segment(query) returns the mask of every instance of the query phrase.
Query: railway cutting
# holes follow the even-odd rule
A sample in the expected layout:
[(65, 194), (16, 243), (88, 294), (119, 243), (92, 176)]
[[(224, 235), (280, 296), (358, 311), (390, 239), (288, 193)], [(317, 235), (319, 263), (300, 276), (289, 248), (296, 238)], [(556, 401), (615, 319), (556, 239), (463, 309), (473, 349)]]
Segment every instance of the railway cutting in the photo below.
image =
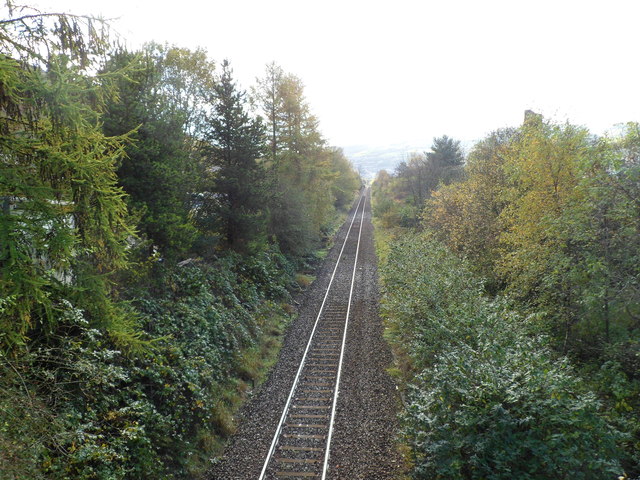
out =
[(395, 418), (398, 401), (393, 383), (384, 370), (391, 362), (390, 352), (382, 339), (382, 329), (377, 312), (376, 260), (372, 240), (371, 212), (369, 192), (365, 190), (360, 194), (317, 279), (307, 294), (298, 319), (290, 328), (279, 361), (267, 382), (243, 412), (239, 430), (221, 461), (209, 473), (210, 479), (321, 479), (395, 478), (402, 463), (395, 449), (394, 436), (397, 429)]

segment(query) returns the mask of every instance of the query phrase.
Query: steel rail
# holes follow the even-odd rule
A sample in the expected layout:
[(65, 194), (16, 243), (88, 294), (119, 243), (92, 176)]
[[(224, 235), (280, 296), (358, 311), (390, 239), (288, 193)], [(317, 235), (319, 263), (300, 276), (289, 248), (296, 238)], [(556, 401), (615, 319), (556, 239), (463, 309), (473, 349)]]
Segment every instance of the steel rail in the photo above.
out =
[(349, 321), (357, 268), (359, 250), (363, 224), (365, 215), (364, 214), (366, 206), (366, 190), (358, 237), (352, 274), (344, 329), (340, 355), (338, 365), (338, 370), (336, 380), (334, 396), (328, 434), (321, 480), (326, 480), (328, 469), (330, 451), (330, 447), (334, 424), (339, 393), (342, 367), (344, 354), (346, 343)]
[[(362, 218), (364, 218), (364, 212), (366, 204), (366, 189), (360, 196), (344, 240), (329, 282), (311, 332), (290, 391), (277, 427), (271, 444), (258, 480), (264, 480), (268, 467), (277, 447), (278, 441), (282, 432), (283, 426), (289, 412), (292, 399), (299, 383), (300, 377), (306, 362), (308, 354), (321, 318), (340, 262), (351, 231), (361, 205), (363, 205), (362, 212)], [(361, 220), (356, 253), (356, 259), (354, 263), (354, 272), (357, 262), (357, 254), (362, 226), (362, 220)], [(335, 415), (335, 406), (333, 407), (332, 422)], [(323, 473), (326, 468), (327, 456), (323, 468)], [(352, 279), (351, 292), (353, 291), (353, 277)], [(329, 447), (329, 443), (327, 443), (327, 451)], [(340, 362), (343, 360), (341, 355)], [(336, 391), (338, 386), (336, 382)], [(349, 303), (351, 299), (350, 294)]]

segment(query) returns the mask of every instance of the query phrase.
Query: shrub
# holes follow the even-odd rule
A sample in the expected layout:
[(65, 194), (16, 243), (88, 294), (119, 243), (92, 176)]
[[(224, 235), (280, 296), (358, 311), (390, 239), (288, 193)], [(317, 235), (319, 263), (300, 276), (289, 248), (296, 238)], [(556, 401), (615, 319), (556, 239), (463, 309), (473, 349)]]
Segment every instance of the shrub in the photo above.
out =
[(549, 349), (547, 337), (533, 334), (537, 329), (535, 323), (515, 310), (507, 298), (490, 299), (483, 297), (483, 285), (470, 271), (465, 261), (454, 256), (428, 233), (408, 235), (392, 245), (382, 269), (383, 287), (383, 313), (387, 327), (387, 336), (407, 366), (404, 376), (409, 391), (407, 408), (403, 415), (403, 435), (411, 450), (415, 478), (484, 479), (535, 479), (558, 478), (597, 479), (610, 477), (621, 472), (618, 443), (624, 439), (603, 417), (600, 404), (571, 370), (566, 359), (557, 359)]
[(232, 253), (220, 257), (212, 264), (189, 262), (180, 267), (148, 266), (150, 274), (131, 276), (128, 291), (131, 311), (135, 311), (148, 348), (146, 352), (122, 352), (115, 347), (111, 336), (104, 331), (92, 328), (84, 312), (68, 301), (61, 301), (56, 311), (59, 316), (55, 333), (32, 343), (19, 359), (0, 356), (0, 478), (100, 479), (193, 478), (203, 473), (223, 438), (234, 430), (233, 416), (241, 398), (262, 375), (279, 343), (278, 339), (290, 315), (281, 303), (289, 298), (285, 287), (293, 281), (289, 264), (277, 251), (266, 251), (249, 258)]
[(611, 478), (620, 473), (616, 443), (619, 436), (604, 420), (599, 413), (599, 404), (593, 394), (581, 393), (580, 381), (571, 374), (566, 362), (551, 362), (549, 353), (540, 347), (537, 341), (508, 348), (486, 345), (484, 349), (475, 350), (463, 345), (455, 347), (438, 356), (433, 369), (426, 370), (418, 377), (410, 395), (410, 402), (404, 418), (404, 433), (412, 448), (416, 478), (484, 479), (488, 480), (569, 478), (576, 479), (595, 479)]

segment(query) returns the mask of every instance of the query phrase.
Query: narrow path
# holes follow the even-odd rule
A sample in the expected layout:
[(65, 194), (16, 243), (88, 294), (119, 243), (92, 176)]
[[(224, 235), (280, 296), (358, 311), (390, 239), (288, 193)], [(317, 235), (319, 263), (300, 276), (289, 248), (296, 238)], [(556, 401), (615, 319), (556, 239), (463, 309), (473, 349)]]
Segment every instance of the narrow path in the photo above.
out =
[[(318, 277), (305, 295), (298, 319), (288, 329), (280, 357), (269, 378), (256, 395), (243, 410), (239, 428), (226, 451), (223, 460), (213, 467), (207, 478), (214, 480), (259, 480), (262, 471), (264, 478), (322, 478), (324, 459), (328, 459), (325, 475), (327, 479), (396, 479), (402, 463), (393, 445), (397, 428), (396, 415), (398, 400), (395, 387), (385, 370), (391, 363), (391, 354), (382, 337), (382, 328), (377, 312), (378, 297), (376, 265), (369, 195), (357, 213), (353, 211), (337, 236), (335, 244), (320, 270)], [(323, 331), (342, 339), (347, 310), (349, 310), (343, 365), (320, 383), (309, 370), (328, 367), (317, 367), (318, 360), (306, 360), (306, 366), (300, 367), (301, 359), (319, 344), (326, 344), (327, 340), (319, 336)], [(335, 388), (330, 385), (338, 376), (341, 381), (334, 416), (331, 398), (318, 401), (320, 391)], [(291, 411), (309, 404), (320, 408), (308, 412), (282, 412), (288, 403)], [(316, 339), (309, 340), (314, 328), (318, 331)], [(329, 455), (325, 449), (327, 439), (331, 440)], [(316, 399), (312, 401), (305, 400), (303, 392)], [(325, 354), (333, 356), (341, 351), (336, 343), (336, 353)], [(273, 436), (280, 430), (283, 438)], [(352, 293), (350, 289), (352, 277), (354, 281)], [(340, 264), (336, 267), (341, 249)], [(335, 421), (329, 428), (331, 417)], [(295, 382), (299, 387), (292, 391)]]

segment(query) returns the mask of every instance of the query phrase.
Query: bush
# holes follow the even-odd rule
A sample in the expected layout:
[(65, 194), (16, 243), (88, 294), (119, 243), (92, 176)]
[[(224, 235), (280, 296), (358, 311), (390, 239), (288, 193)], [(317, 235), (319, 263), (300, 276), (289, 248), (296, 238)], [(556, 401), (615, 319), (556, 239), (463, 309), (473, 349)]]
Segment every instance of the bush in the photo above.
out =
[[(19, 360), (0, 357), (0, 478), (100, 479), (193, 478), (203, 473), (221, 440), (234, 429), (232, 416), (241, 398), (260, 378), (269, 362), (289, 315), (282, 302), (288, 300), (286, 286), (293, 281), (288, 262), (276, 251), (266, 251), (249, 258), (230, 253), (217, 259), (214, 264), (191, 262), (181, 267), (166, 267), (161, 262), (150, 268), (151, 276), (141, 275), (130, 278), (129, 301), (135, 311), (149, 349), (142, 354), (118, 351), (108, 333), (91, 327), (84, 312), (66, 300), (58, 306), (58, 329), (46, 338), (32, 344)], [(154, 289), (147, 288), (150, 281), (154, 281)]]
[(454, 256), (441, 244), (426, 233), (409, 235), (392, 245), (382, 269), (383, 295), (382, 313), (386, 320), (387, 334), (406, 369), (404, 374), (408, 387), (408, 405), (403, 416), (404, 438), (410, 446), (415, 478), (484, 479), (537, 479), (556, 478), (601, 479), (621, 473), (619, 444), (625, 438), (608, 424), (601, 412), (601, 405), (572, 372), (565, 359), (556, 359), (549, 349), (547, 337), (532, 334), (538, 329), (533, 321), (518, 313), (506, 298), (490, 300), (483, 297), (483, 284), (471, 274), (466, 262)]
[(463, 345), (453, 348), (438, 356), (433, 369), (425, 370), (417, 379), (410, 395), (410, 403), (404, 417), (405, 435), (412, 447), (416, 478), (484, 479), (488, 480), (569, 478), (580, 479), (595, 479), (611, 478), (620, 473), (616, 443), (619, 436), (604, 420), (599, 413), (599, 404), (593, 394), (580, 393), (581, 383), (571, 374), (566, 362), (552, 362), (548, 353), (535, 342), (506, 349), (489, 345), (478, 351)]

